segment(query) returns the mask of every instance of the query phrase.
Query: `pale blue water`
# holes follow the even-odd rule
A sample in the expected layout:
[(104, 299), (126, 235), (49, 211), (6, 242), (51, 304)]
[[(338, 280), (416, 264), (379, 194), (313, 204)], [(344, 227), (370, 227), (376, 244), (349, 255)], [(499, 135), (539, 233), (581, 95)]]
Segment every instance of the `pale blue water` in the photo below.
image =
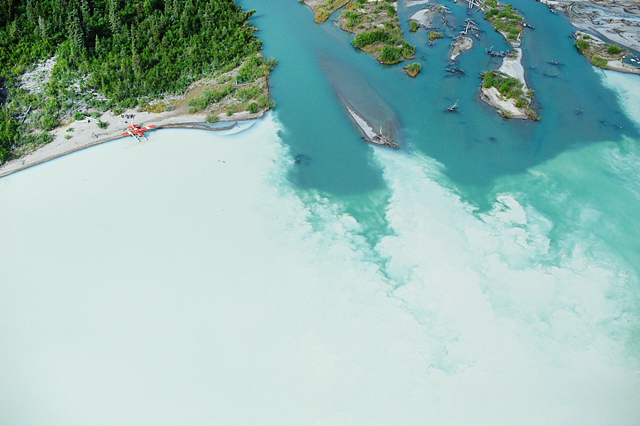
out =
[[(271, 81), (277, 110), (240, 133), (165, 130), (151, 133), (146, 143), (123, 139), (68, 156), (0, 180), (0, 222), (4, 223), (0, 256), (0, 425), (178, 425), (290, 425), (637, 425), (640, 421), (640, 222), (640, 137), (640, 77), (593, 70), (572, 48), (569, 23), (532, 0), (515, 3), (537, 30), (527, 32), (524, 46), (529, 80), (542, 106), (540, 123), (505, 121), (477, 100), (477, 73), (494, 65), (483, 48), (505, 46), (476, 16), (485, 32), (478, 46), (461, 56), (459, 66), (468, 72), (462, 80), (445, 75), (447, 40), (429, 49), (424, 32), (411, 35), (424, 71), (413, 81), (398, 67), (384, 67), (348, 46), (349, 37), (330, 23), (316, 26), (307, 7), (288, 0), (242, 0), (243, 8), (259, 10), (254, 17), (266, 53), (280, 59)], [(403, 149), (395, 152), (362, 143), (334, 92), (346, 93), (367, 113), (398, 122)], [(441, 110), (459, 98), (461, 113), (447, 116)], [(447, 2), (461, 22), (466, 11)], [(564, 63), (560, 69), (547, 64), (550, 59)], [(400, 8), (401, 19), (415, 12)]]

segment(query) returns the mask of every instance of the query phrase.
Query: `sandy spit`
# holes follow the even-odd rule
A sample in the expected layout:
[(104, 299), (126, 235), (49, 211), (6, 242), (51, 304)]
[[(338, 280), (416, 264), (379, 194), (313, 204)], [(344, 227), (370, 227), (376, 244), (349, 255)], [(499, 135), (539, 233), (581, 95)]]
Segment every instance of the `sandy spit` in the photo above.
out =
[(521, 48), (514, 48), (513, 50), (517, 53), (517, 57), (504, 57), (499, 71), (513, 78), (516, 78), (519, 82), (523, 84), (523, 89), (524, 91), (528, 90), (524, 74), (524, 69), (522, 63), (522, 57), (523, 53)]
[[(2, 177), (80, 150), (123, 137), (122, 133), (126, 131), (128, 126), (133, 123), (143, 126), (153, 124), (157, 125), (155, 131), (165, 128), (192, 128), (214, 130), (205, 126), (205, 119), (208, 114), (188, 114), (180, 110), (159, 113), (139, 112), (132, 108), (115, 117), (110, 111), (104, 113), (98, 119), (88, 118), (61, 126), (51, 132), (54, 138), (52, 142), (20, 158), (8, 162), (0, 167), (0, 177)], [(264, 115), (264, 110), (252, 115), (245, 111), (228, 116), (224, 115), (219, 116), (220, 122), (227, 122), (231, 125), (236, 121), (256, 119)], [(105, 129), (100, 129), (97, 124), (99, 119), (108, 124)], [(124, 116), (134, 114), (133, 120)], [(70, 127), (74, 131), (69, 131)], [(71, 137), (66, 139), (66, 135)]]

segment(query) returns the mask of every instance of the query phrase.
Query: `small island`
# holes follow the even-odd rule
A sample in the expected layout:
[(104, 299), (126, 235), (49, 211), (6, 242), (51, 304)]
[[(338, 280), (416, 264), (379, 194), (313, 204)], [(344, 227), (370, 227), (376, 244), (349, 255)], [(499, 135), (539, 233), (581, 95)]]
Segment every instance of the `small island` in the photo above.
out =
[(485, 19), (491, 23), (495, 30), (502, 35), (512, 48), (510, 52), (503, 57), (501, 66), (498, 71), (490, 71), (482, 75), (481, 96), (482, 100), (495, 108), (504, 118), (531, 119), (535, 121), (539, 120), (537, 113), (530, 107), (534, 92), (528, 88), (525, 78), (522, 63), (522, 54), (521, 44), (525, 25), (524, 18), (510, 5), (506, 5), (494, 0), (487, 0), (479, 6), (484, 13)]
[(473, 47), (473, 40), (469, 37), (462, 35), (454, 38), (452, 45), (452, 50), (450, 56), (450, 61), (456, 61), (459, 55)]
[(407, 74), (408, 75), (413, 78), (417, 76), (420, 73), (421, 69), (421, 65), (418, 63), (414, 63), (404, 67), (404, 69)]
[(364, 0), (350, 0), (346, 1), (328, 0), (303, 0), (312, 9), (315, 15), (315, 21), (319, 23), (324, 22), (332, 12), (342, 7), (345, 7), (339, 19), (339, 28), (355, 35), (351, 43), (354, 47), (371, 55), (381, 63), (389, 65), (412, 59), (415, 54), (415, 48), (403, 39), (397, 15), (397, 1), (386, 0), (374, 3)]

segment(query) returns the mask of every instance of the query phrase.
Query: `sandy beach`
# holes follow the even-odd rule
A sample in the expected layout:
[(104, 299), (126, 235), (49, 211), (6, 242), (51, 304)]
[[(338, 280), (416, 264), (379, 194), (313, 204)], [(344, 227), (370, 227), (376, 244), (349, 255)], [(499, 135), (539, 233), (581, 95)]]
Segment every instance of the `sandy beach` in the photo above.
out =
[[(60, 126), (52, 131), (53, 141), (26, 155), (3, 164), (0, 168), (0, 177), (14, 173), (74, 152), (123, 137), (122, 133), (127, 131), (127, 127), (133, 123), (143, 125), (155, 124), (156, 128), (152, 131), (158, 131), (164, 128), (191, 128), (211, 130), (216, 130), (208, 126), (205, 121), (207, 114), (187, 114), (183, 107), (177, 110), (159, 113), (139, 112), (135, 109), (126, 110), (120, 115), (114, 116), (111, 111), (107, 111), (98, 118), (87, 118)], [(229, 123), (229, 126), (223, 126), (217, 130), (226, 129), (233, 126), (235, 122), (260, 118), (265, 114), (262, 110), (257, 113), (251, 114), (245, 111), (228, 116), (224, 114), (218, 115), (220, 123)], [(100, 129), (97, 124), (99, 120), (108, 124), (105, 129)], [(133, 115), (133, 119), (125, 117)]]

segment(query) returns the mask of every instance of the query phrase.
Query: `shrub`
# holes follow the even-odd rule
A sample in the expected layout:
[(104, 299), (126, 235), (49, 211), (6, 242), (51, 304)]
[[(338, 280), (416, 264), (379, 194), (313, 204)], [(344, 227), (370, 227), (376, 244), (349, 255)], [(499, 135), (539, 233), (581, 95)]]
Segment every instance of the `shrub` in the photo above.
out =
[(100, 120), (98, 120), (97, 125), (100, 129), (105, 129), (108, 125), (108, 123), (106, 122), (104, 122)]
[(597, 66), (595, 67), (606, 69), (607, 67), (608, 61), (605, 59), (597, 55), (593, 55), (591, 59), (591, 61), (592, 65)]
[(206, 117), (205, 120), (208, 123), (215, 123), (219, 121), (219, 117), (217, 115), (211, 114)]
[(256, 102), (257, 102), (259, 108), (263, 108), (270, 109), (275, 107), (275, 101), (271, 100), (269, 96), (265, 94), (261, 94), (256, 98)]
[(260, 88), (256, 86), (252, 86), (250, 87), (244, 88), (237, 91), (235, 95), (240, 101), (244, 102), (248, 100), (256, 98), (261, 92), (260, 93)]
[(410, 23), (409, 28), (410, 32), (416, 32), (419, 28), (419, 24), (415, 21), (411, 20)]
[(575, 43), (576, 48), (581, 52), (589, 47), (589, 42), (585, 40), (576, 40)]
[(402, 50), (401, 52), (404, 57), (409, 59), (413, 58), (413, 57), (415, 53), (415, 47), (406, 42), (404, 43), (403, 44)]
[(245, 63), (239, 68), (236, 80), (239, 83), (248, 83), (254, 81), (258, 78), (268, 75), (270, 67), (265, 65), (264, 57), (263, 59), (261, 56), (254, 56), (245, 61)]
[(406, 72), (409, 76), (414, 77), (421, 71), (421, 65), (418, 63), (414, 63), (405, 67)]
[(194, 114), (199, 110), (196, 107), (192, 106), (188, 108), (188, 113), (190, 114)]
[(499, 9), (496, 8), (492, 8), (485, 13), (485, 17), (489, 20), (500, 13)]
[(41, 132), (38, 136), (37, 138), (39, 143), (44, 144), (46, 144), (52, 141), (54, 139), (53, 138), (49, 133), (45, 132)]
[(608, 45), (607, 49), (607, 53), (609, 54), (616, 55), (622, 52), (621, 48), (615, 45)]
[(76, 121), (82, 120), (84, 118), (84, 114), (83, 114), (79, 112), (75, 112), (73, 116), (73, 119)]
[(352, 28), (358, 24), (359, 24), (361, 15), (358, 13), (353, 11), (345, 10), (342, 15), (347, 21), (346, 25), (348, 28)]
[(389, 64), (394, 64), (398, 62), (402, 59), (402, 50), (398, 48), (390, 46), (384, 46), (379, 54), (378, 58), (382, 63)]
[(46, 115), (43, 115), (40, 121), (41, 128), (47, 131), (53, 130), (54, 128), (58, 126), (58, 122), (53, 116), (49, 114), (44, 114)]
[(257, 113), (259, 109), (257, 103), (253, 102), (251, 103), (250, 103), (248, 107), (248, 111), (253, 114)]
[(368, 45), (380, 42), (386, 42), (390, 36), (383, 30), (375, 30), (368, 32), (364, 32), (357, 34), (351, 43), (354, 47), (361, 49)]
[(387, 14), (389, 17), (393, 17), (396, 16), (396, 12), (394, 7), (390, 5), (385, 5), (385, 7)]
[(443, 33), (439, 32), (430, 31), (428, 37), (430, 41), (432, 41), (444, 37)]
[(268, 70), (273, 70), (277, 64), (279, 62), (274, 57), (270, 57), (265, 60), (265, 65), (270, 69)]

